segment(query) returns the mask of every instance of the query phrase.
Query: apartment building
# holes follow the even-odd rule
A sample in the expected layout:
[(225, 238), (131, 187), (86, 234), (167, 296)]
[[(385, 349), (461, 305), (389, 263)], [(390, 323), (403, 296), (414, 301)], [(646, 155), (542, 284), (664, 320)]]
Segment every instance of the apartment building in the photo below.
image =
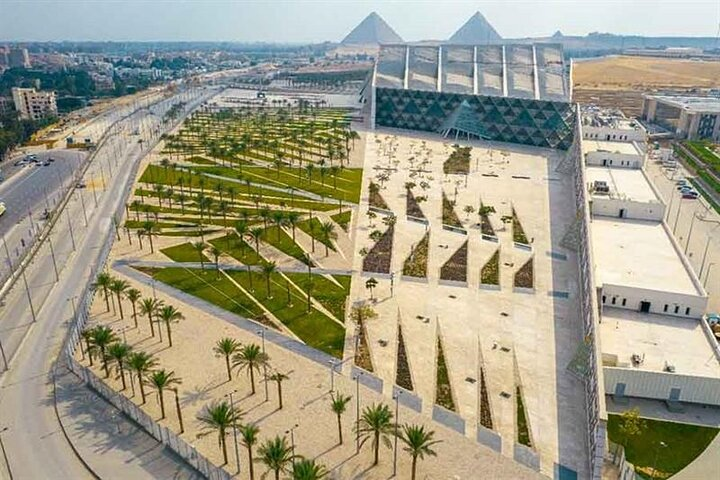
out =
[(45, 91), (39, 91), (34, 88), (18, 88), (12, 88), (12, 96), (15, 107), (21, 119), (30, 119), (36, 121), (48, 116), (57, 115), (56, 97), (55, 92)]

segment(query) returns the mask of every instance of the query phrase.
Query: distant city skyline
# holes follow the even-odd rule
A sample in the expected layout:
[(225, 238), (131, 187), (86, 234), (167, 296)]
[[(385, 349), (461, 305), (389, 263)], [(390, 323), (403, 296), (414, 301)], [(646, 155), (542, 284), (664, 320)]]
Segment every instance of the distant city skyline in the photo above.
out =
[(551, 36), (557, 29), (566, 35), (585, 35), (593, 31), (620, 35), (716, 37), (720, 21), (720, 0), (669, 1), (659, 0), (575, 0), (437, 1), (283, 0), (153, 0), (22, 0), (3, 0), (0, 18), (0, 41), (218, 41), (296, 43), (338, 42), (370, 12), (376, 11), (407, 41), (448, 39), (475, 11), (480, 11), (504, 38)]

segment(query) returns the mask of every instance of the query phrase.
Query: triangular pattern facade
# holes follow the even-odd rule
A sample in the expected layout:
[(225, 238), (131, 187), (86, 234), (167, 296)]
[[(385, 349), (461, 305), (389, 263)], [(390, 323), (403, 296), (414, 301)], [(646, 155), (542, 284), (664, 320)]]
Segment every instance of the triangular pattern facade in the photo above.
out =
[(462, 114), (464, 118), (472, 118), (484, 138), (495, 141), (514, 143), (557, 149), (566, 150), (572, 145), (575, 119), (575, 110), (572, 103), (507, 97), (473, 95), (454, 93), (441, 93), (429, 91), (376, 88), (376, 126), (432, 132), (437, 132), (460, 115), (457, 110), (463, 105)]

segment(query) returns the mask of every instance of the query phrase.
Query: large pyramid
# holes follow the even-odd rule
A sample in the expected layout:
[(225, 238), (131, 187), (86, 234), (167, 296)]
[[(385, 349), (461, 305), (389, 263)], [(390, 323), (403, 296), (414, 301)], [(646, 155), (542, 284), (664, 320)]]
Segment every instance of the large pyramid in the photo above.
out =
[(361, 44), (365, 45), (397, 43), (403, 43), (403, 39), (375, 12), (372, 12), (342, 40), (341, 44)]
[(462, 44), (477, 44), (496, 43), (502, 41), (502, 38), (493, 27), (480, 12), (476, 12), (461, 28), (456, 31), (448, 41), (449, 43)]

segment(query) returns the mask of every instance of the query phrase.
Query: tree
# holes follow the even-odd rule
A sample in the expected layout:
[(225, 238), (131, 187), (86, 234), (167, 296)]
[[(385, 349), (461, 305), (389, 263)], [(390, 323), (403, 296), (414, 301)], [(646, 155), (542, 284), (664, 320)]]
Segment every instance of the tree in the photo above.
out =
[(110, 327), (100, 325), (92, 329), (90, 337), (91, 343), (93, 345), (99, 350), (106, 378), (109, 378), (109, 372), (106, 351), (109, 345), (116, 342), (118, 340), (116, 335)]
[(210, 252), (214, 259), (216, 274), (216, 278), (219, 277), (220, 273), (219, 264), (219, 258), (222, 253), (222, 252), (218, 247), (213, 245), (210, 250)]
[(362, 413), (357, 431), (361, 439), (360, 447), (368, 440), (371, 440), (371, 444), (374, 451), (374, 459), (373, 466), (377, 465), (379, 460), (379, 449), (381, 440), (389, 448), (391, 447), (390, 442), (390, 438), (394, 431), (393, 415), (389, 408), (386, 404), (380, 403), (365, 408)]
[(295, 240), (295, 232), (296, 226), (300, 217), (299, 213), (295, 211), (291, 211), (286, 214), (286, 218), (287, 222), (291, 227), (292, 231), (292, 235), (293, 243)]
[(335, 230), (335, 224), (330, 221), (326, 221), (321, 224), (320, 228), (320, 232), (322, 236), (323, 243), (325, 244), (326, 256), (330, 255), (329, 254), (329, 249), (328, 245), (333, 240), (337, 238), (337, 234)]
[(171, 323), (176, 323), (185, 318), (180, 311), (176, 307), (169, 305), (164, 305), (159, 308), (156, 314), (158, 321), (161, 321), (165, 323), (169, 344), (169, 346), (172, 347)]
[(640, 409), (636, 407), (622, 413), (621, 416), (618, 428), (620, 434), (621, 434), (623, 447), (626, 447), (630, 439), (635, 436), (641, 435), (647, 427), (647, 422), (640, 417)]
[(435, 432), (431, 430), (425, 430), (425, 426), (417, 425), (404, 424), (398, 438), (406, 445), (403, 449), (411, 455), (412, 459), (411, 480), (415, 480), (416, 476), (417, 462), (418, 458), (422, 459), (426, 456), (436, 456), (436, 452), (431, 448), (442, 441), (433, 439)]
[(151, 336), (155, 337), (153, 322), (154, 322), (153, 317), (161, 306), (163, 305), (163, 302), (155, 298), (148, 297), (143, 299), (140, 304), (140, 310), (142, 315), (147, 315), (149, 321), (151, 332)]
[(239, 432), (242, 438), (242, 444), (247, 448), (248, 454), (248, 463), (250, 478), (250, 480), (254, 480), (254, 472), (253, 447), (258, 441), (259, 428), (256, 424), (250, 423), (240, 427)]
[(466, 221), (468, 220), (471, 214), (475, 212), (475, 208), (471, 205), (466, 205), (463, 210), (466, 215)]
[(272, 212), (271, 217), (273, 222), (276, 226), (276, 237), (279, 242), (280, 239), (281, 227), (285, 221), (285, 214), (280, 210)]
[(271, 275), (277, 271), (276, 263), (274, 262), (267, 262), (262, 265), (262, 271), (266, 278), (266, 298), (271, 298), (270, 291), (270, 283)]
[(267, 380), (276, 382), (278, 393), (278, 410), (281, 410), (283, 407), (282, 384), (282, 382), (289, 379), (289, 373), (283, 373), (279, 371), (274, 371)]
[(139, 327), (138, 326), (137, 319), (137, 313), (136, 306), (137, 302), (141, 299), (141, 292), (135, 288), (131, 288), (125, 291), (125, 296), (131, 303), (132, 308), (132, 312), (135, 328)]
[(107, 353), (109, 357), (117, 366), (117, 370), (122, 382), (122, 390), (126, 390), (126, 382), (124, 374), (124, 371), (127, 360), (132, 351), (132, 347), (125, 343), (114, 343), (108, 347)]
[(202, 424), (202, 431), (197, 435), (200, 437), (217, 432), (219, 445), (223, 454), (224, 464), (228, 463), (227, 453), (226, 436), (233, 427), (237, 427), (242, 417), (241, 411), (237, 408), (231, 407), (229, 403), (223, 400), (219, 402), (215, 402), (205, 406), (202, 412), (196, 417)]
[(324, 465), (316, 463), (315, 459), (307, 459), (303, 458), (295, 462), (292, 468), (292, 480), (318, 480), (327, 477), (328, 472)]
[(378, 282), (375, 278), (371, 278), (366, 281), (365, 283), (366, 289), (370, 290), (370, 299), (373, 300), (373, 292), (374, 288), (376, 288), (378, 284)]
[(241, 347), (241, 343), (234, 339), (228, 337), (224, 337), (217, 341), (213, 349), (216, 356), (225, 358), (226, 368), (228, 377), (228, 381), (232, 381), (232, 371), (230, 362), (231, 356), (237, 352)]
[(275, 480), (280, 480), (280, 472), (287, 472), (291, 463), (295, 458), (290, 447), (287, 443), (287, 439), (284, 437), (277, 436), (273, 439), (265, 442), (258, 449), (259, 458), (255, 460), (264, 464), (274, 472)]
[(182, 383), (180, 378), (176, 377), (173, 371), (166, 371), (165, 368), (151, 372), (147, 377), (148, 384), (155, 388), (158, 392), (161, 411), (161, 419), (165, 419), (164, 397), (163, 393), (165, 389)]
[(252, 394), (256, 394), (255, 383), (255, 379), (254, 375), (255, 371), (259, 371), (261, 367), (266, 367), (269, 360), (269, 356), (261, 350), (260, 346), (256, 344), (247, 344), (242, 347), (239, 352), (233, 356), (233, 368), (246, 371), (250, 377), (252, 390)]
[(256, 227), (251, 229), (249, 233), (252, 237), (254, 241), (256, 250), (256, 262), (259, 258), (259, 243), (264, 231), (264, 229), (260, 227)]
[(118, 306), (121, 319), (125, 318), (124, 317), (121, 299), (124, 293), (129, 287), (129, 283), (126, 281), (121, 279), (113, 278), (109, 284), (108, 289), (115, 294), (118, 302)]
[(248, 234), (249, 228), (247, 222), (242, 220), (236, 222), (235, 229), (239, 237), (241, 243), (240, 244), (242, 254), (244, 255), (245, 251), (245, 241), (244, 237)]
[(352, 397), (350, 396), (346, 396), (338, 392), (339, 393), (331, 393), (331, 409), (335, 414), (337, 418), (338, 429), (339, 443), (341, 445), (343, 444), (342, 417), (343, 413), (345, 413), (347, 406), (350, 401)]
[(149, 242), (151, 250), (151, 254), (154, 253), (153, 235), (154, 237), (159, 233), (159, 229), (156, 222), (151, 221), (147, 220), (142, 223), (141, 235), (148, 237)]
[(205, 245), (203, 242), (199, 241), (192, 243), (192, 245), (193, 249), (198, 253), (198, 257), (200, 261), (201, 265), (201, 269), (204, 270), (204, 262), (205, 258), (204, 253)]
[(95, 288), (102, 287), (106, 305), (106, 312), (110, 312), (109, 293), (109, 287), (112, 280), (112, 276), (106, 272), (100, 272), (97, 276), (94, 285)]
[(87, 356), (88, 354), (89, 365), (93, 367), (93, 358), (96, 353), (96, 349), (92, 342), (92, 329), (86, 329), (81, 332), (81, 338), (85, 341)]
[(134, 352), (129, 355), (127, 362), (128, 367), (135, 372), (137, 376), (141, 394), (142, 404), (145, 404), (146, 399), (143, 379), (150, 370), (156, 366), (157, 362), (152, 355), (145, 352)]

